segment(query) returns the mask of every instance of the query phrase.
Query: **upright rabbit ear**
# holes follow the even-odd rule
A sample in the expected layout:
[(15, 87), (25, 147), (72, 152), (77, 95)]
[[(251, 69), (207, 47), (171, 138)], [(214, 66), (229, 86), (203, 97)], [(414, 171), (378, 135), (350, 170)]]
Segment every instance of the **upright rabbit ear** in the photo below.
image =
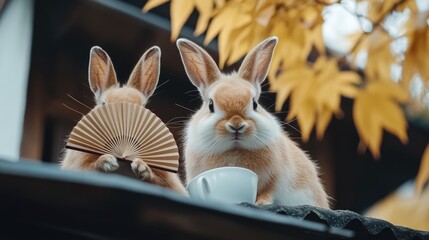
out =
[(240, 77), (251, 82), (256, 85), (260, 85), (264, 81), (267, 76), (274, 51), (274, 49), (277, 43), (278, 39), (277, 37), (270, 37), (259, 44), (254, 48), (251, 51), (245, 58), (238, 72)]
[(159, 47), (155, 46), (145, 52), (136, 65), (133, 70), (126, 85), (135, 88), (142, 92), (148, 99), (154, 92), (156, 88), (158, 81), (160, 73), (160, 61), (161, 51)]
[(118, 84), (114, 67), (110, 58), (106, 52), (98, 46), (91, 47), (90, 55), (89, 74), (89, 81), (90, 87), (92, 91), (95, 95), (97, 100), (101, 95), (102, 92), (109, 88), (113, 86), (117, 86)]
[(221, 75), (220, 71), (215, 62), (209, 54), (203, 49), (194, 43), (186, 39), (178, 39), (177, 44), (185, 70), (189, 78), (194, 85), (200, 89), (200, 91), (208, 86), (218, 79)]

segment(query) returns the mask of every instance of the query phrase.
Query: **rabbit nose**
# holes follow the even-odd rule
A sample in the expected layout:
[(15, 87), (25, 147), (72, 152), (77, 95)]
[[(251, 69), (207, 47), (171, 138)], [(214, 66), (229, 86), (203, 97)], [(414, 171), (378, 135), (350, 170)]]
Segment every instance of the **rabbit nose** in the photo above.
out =
[(232, 133), (242, 133), (246, 130), (247, 126), (247, 123), (243, 122), (242, 122), (238, 124), (233, 124), (229, 122), (229, 123), (225, 124), (227, 125), (225, 126), (228, 131)]

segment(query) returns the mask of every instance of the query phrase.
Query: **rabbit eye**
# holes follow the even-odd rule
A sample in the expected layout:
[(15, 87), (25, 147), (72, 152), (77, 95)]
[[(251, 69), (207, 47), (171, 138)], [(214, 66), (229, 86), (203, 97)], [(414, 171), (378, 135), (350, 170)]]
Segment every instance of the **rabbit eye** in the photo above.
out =
[(103, 102), (102, 101), (102, 105), (105, 105), (107, 103)]
[(256, 110), (258, 105), (258, 104), (255, 100), (254, 98), (253, 101), (253, 109)]
[(214, 106), (213, 101), (211, 98), (209, 101), (209, 108), (210, 112), (214, 113)]

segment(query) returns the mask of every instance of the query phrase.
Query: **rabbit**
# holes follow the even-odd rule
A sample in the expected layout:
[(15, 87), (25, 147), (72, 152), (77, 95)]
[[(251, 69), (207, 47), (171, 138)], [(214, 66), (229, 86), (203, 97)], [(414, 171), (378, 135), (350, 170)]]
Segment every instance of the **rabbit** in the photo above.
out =
[(205, 50), (196, 44), (186, 39), (177, 39), (177, 44), (186, 73), (192, 84), (198, 88), (203, 102), (201, 108), (193, 114), (184, 129), (184, 159), (187, 184), (195, 176), (210, 169), (227, 166), (243, 167), (254, 171), (258, 177), (258, 191), (256, 201), (256, 205), (272, 204), (293, 205), (311, 205), (324, 208), (329, 208), (329, 199), (319, 178), (318, 168), (304, 151), (287, 136), (277, 118), (257, 103), (261, 93), (261, 84), (267, 76), (273, 53), (278, 40), (276, 36), (263, 41), (248, 53), (238, 71), (230, 74), (222, 74), (215, 62)]
[[(122, 85), (118, 83), (113, 65), (111, 60), (107, 53), (100, 47), (94, 45), (90, 52), (89, 77), (89, 82), (90, 88), (95, 96), (96, 108), (107, 103), (116, 103), (121, 102), (132, 103), (145, 106), (149, 98), (153, 93), (157, 85), (160, 71), (160, 59), (161, 51), (156, 45), (145, 52), (134, 68), (126, 84)], [(108, 172), (115, 171), (119, 166), (117, 159), (113, 155), (107, 154), (101, 156), (68, 149), (66, 149), (61, 164), (61, 169), (71, 169), (94, 170)], [(156, 169), (151, 169), (142, 159), (136, 158), (131, 162), (131, 167), (134, 174), (142, 180), (148, 182), (165, 187), (184, 195), (188, 195), (177, 174)]]

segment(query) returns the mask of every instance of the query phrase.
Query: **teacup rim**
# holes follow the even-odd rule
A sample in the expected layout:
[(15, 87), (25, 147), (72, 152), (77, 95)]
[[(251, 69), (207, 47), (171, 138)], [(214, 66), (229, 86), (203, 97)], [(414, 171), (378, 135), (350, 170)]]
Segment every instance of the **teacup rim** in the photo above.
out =
[(192, 178), (187, 184), (186, 188), (194, 181), (200, 177), (201, 175), (206, 174), (210, 172), (217, 171), (221, 169), (237, 169), (244, 170), (253, 174), (256, 178), (258, 181), (258, 175), (253, 171), (247, 168), (235, 166), (225, 166), (223, 167), (219, 167), (208, 170), (201, 173)]

